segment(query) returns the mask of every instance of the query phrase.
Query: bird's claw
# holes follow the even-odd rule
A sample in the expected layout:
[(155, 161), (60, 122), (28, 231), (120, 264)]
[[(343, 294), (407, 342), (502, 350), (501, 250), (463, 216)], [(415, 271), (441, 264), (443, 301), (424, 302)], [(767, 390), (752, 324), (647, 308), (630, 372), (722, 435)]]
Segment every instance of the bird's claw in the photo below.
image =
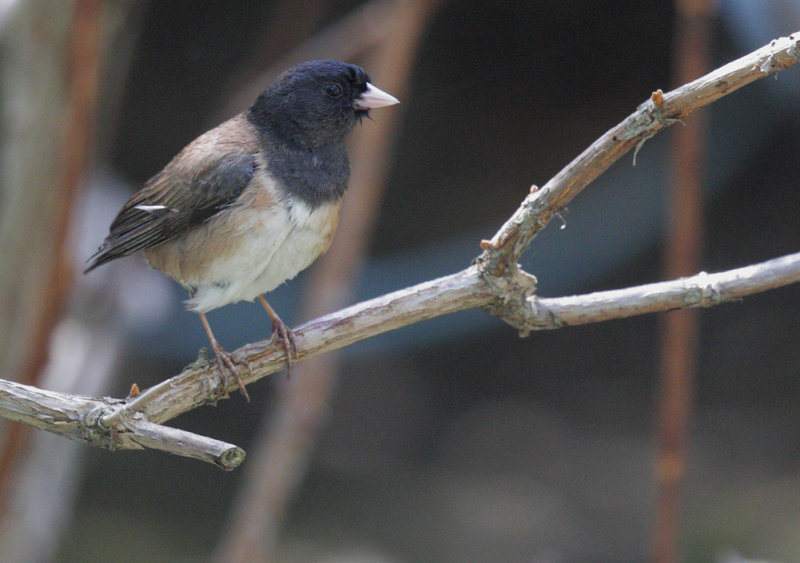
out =
[(294, 362), (294, 359), (299, 357), (297, 344), (293, 331), (282, 322), (278, 323), (273, 323), (273, 328), (271, 340), (273, 342), (279, 339), (285, 352), (286, 360), (287, 378), (291, 376)]
[[(219, 360), (221, 368), (226, 368), (229, 373), (229, 376), (233, 376), (239, 387), (240, 391), (245, 398), (247, 402), (250, 402), (250, 398), (240, 372), (234, 362), (232, 355), (217, 345), (218, 346), (213, 346), (215, 356)], [(227, 394), (229, 378), (225, 378), (225, 391)], [(221, 369), (221, 371), (225, 371), (225, 369)]]

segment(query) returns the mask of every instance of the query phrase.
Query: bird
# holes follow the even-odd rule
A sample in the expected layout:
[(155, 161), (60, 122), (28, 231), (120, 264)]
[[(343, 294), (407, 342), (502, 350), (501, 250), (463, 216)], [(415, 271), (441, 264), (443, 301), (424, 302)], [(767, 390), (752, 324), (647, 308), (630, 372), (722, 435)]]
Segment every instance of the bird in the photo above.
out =
[(85, 273), (112, 260), (141, 252), (150, 267), (169, 276), (189, 292), (185, 308), (198, 314), (221, 370), (234, 378), (246, 400), (250, 399), (233, 357), (218, 343), (205, 314), (233, 302), (258, 300), (272, 320), (272, 341), (279, 339), (285, 351), (287, 374), (291, 374), (293, 357), (298, 354), (294, 335), (263, 295), (296, 276), (328, 249), (337, 227), (339, 212), (351, 172), (344, 137), (374, 109), (400, 103), (395, 97), (374, 86), (366, 72), (357, 65), (331, 60), (306, 61), (283, 72), (260, 94), (250, 108), (194, 139), (124, 204), (109, 227), (109, 234), (90, 258)]

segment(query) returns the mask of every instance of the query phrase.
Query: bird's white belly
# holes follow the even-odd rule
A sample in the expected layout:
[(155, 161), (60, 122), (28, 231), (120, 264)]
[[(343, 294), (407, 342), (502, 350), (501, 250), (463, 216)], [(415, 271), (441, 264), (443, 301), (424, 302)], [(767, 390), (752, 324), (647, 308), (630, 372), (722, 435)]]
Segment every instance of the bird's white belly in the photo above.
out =
[[(212, 261), (199, 280), (184, 280), (184, 285), (196, 287), (195, 295), (186, 302), (188, 309), (204, 312), (241, 300), (254, 300), (258, 295), (271, 291), (284, 282), (293, 278), (328, 248), (336, 227), (339, 206), (338, 202), (313, 209), (300, 200), (295, 200), (288, 210), (282, 206), (274, 206), (267, 217), (262, 211), (238, 209), (237, 214), (238, 233), (234, 235), (237, 248), (226, 256), (219, 256)], [(250, 214), (247, 218), (242, 213)]]

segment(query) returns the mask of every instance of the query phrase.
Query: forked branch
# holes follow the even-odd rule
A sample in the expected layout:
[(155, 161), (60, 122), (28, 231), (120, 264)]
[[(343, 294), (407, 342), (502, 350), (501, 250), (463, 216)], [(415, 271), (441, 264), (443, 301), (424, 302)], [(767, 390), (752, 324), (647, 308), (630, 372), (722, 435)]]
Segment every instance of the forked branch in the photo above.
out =
[[(492, 239), (481, 243), (483, 251), (472, 266), (460, 272), (369, 300), (314, 320), (295, 329), (300, 360), (421, 321), (465, 309), (484, 308), (525, 333), (534, 330), (549, 329), (685, 307), (709, 306), (800, 281), (800, 253), (717, 274), (700, 274), (690, 278), (580, 296), (543, 299), (534, 296), (535, 278), (517, 268), (517, 259), (541, 229), (588, 184), (622, 156), (671, 123), (749, 83), (795, 64), (800, 59), (799, 32), (777, 40), (696, 80), (667, 93), (657, 91), (632, 114), (591, 145), (544, 186), (533, 190)], [(235, 446), (161, 425), (179, 414), (226, 397), (236, 386), (227, 384), (215, 363), (202, 356), (178, 375), (127, 399), (97, 399), (49, 392), (0, 380), (0, 416), (109, 449), (155, 448), (211, 462), (232, 470), (244, 459), (244, 452)], [(254, 382), (285, 367), (282, 348), (263, 341), (244, 346), (233, 353), (235, 360), (247, 363), (251, 369), (244, 382)]]

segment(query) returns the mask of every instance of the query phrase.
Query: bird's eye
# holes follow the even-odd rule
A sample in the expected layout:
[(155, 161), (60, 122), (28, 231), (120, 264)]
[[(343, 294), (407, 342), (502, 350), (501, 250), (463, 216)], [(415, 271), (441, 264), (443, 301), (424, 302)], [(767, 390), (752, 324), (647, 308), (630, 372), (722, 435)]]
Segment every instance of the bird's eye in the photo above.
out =
[(328, 83), (324, 88), (326, 95), (332, 98), (337, 98), (341, 97), (343, 93), (343, 88), (337, 83)]

